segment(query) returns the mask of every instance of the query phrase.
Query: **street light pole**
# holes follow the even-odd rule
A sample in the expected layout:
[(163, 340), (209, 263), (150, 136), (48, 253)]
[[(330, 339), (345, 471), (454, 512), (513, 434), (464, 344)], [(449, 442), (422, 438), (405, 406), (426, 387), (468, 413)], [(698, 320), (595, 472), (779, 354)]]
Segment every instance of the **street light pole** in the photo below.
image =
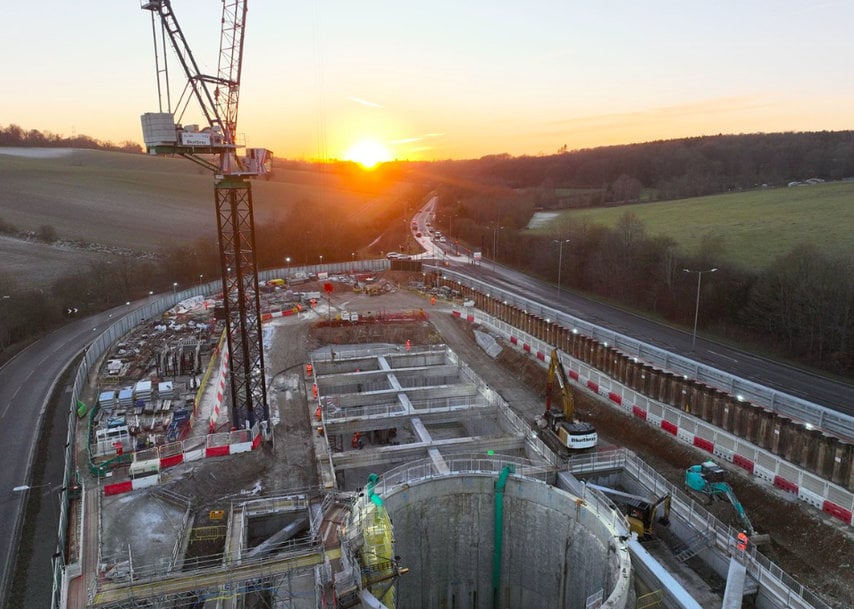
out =
[(494, 229), (493, 236), (493, 268), (495, 269), (497, 263), (498, 255), (498, 231), (504, 228), (496, 223)]
[(289, 287), (290, 285), (290, 268), (291, 258), (292, 257), (288, 256), (285, 258), (286, 266), (286, 277), (288, 284)]
[(564, 240), (553, 240), (553, 242), (559, 244), (559, 264), (558, 268), (557, 289), (557, 296), (560, 297), (561, 287), (562, 256), (562, 249), (564, 243), (568, 243), (571, 241), (568, 239)]
[(698, 323), (699, 308), (701, 288), (701, 279), (703, 273), (712, 273), (717, 271), (719, 269), (714, 268), (703, 270), (694, 270), (683, 268), (683, 272), (690, 273), (696, 273), (698, 278), (695, 309), (695, 313), (692, 337), (692, 344), (691, 349), (693, 353), (695, 348)]

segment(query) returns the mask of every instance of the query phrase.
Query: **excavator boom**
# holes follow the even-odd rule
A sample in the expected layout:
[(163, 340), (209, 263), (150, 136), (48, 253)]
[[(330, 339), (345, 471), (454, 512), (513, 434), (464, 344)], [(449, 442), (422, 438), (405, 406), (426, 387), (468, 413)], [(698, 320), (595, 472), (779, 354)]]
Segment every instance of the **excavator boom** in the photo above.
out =
[[(559, 357), (558, 349), (554, 348), (551, 354), (547, 383), (546, 410), (544, 416), (548, 430), (559, 438), (561, 445), (573, 450), (579, 450), (595, 447), (598, 442), (598, 435), (594, 427), (590, 423), (574, 421), (574, 395), (565, 371)], [(555, 377), (557, 377), (561, 391), (562, 403), (562, 412), (555, 412), (551, 407), (551, 394)]]
[(733, 490), (729, 484), (724, 483), (725, 488), (723, 492), (735, 510), (743, 529), (748, 536), (754, 536), (755, 534), (752, 524), (739, 500), (737, 498)]

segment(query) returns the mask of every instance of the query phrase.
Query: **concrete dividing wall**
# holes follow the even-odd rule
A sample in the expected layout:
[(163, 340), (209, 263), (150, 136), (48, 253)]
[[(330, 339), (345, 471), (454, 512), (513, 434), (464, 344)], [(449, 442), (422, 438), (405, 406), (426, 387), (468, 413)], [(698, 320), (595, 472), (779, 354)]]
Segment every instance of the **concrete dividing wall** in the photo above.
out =
[(550, 608), (585, 609), (589, 598), (601, 593), (607, 608), (618, 609), (628, 608), (632, 594), (628, 553), (618, 549), (622, 518), (609, 510), (598, 513), (587, 503), (544, 482), (511, 476), (505, 490), (503, 539), (498, 604), (492, 604), (492, 576), (495, 541), (495, 475), (460, 474), (428, 479), (393, 488), (383, 497), (395, 528), (396, 552), (410, 572), (399, 580), (397, 606), (402, 609), (477, 608)]

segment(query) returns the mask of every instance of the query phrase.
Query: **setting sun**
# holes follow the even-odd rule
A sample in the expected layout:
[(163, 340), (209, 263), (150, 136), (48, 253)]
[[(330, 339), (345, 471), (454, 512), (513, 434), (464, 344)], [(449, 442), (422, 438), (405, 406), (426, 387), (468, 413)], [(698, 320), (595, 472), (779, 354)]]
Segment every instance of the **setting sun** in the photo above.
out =
[(392, 160), (391, 152), (383, 145), (375, 140), (362, 140), (351, 147), (345, 155), (345, 159), (359, 164), (368, 170), (373, 168), (378, 164)]

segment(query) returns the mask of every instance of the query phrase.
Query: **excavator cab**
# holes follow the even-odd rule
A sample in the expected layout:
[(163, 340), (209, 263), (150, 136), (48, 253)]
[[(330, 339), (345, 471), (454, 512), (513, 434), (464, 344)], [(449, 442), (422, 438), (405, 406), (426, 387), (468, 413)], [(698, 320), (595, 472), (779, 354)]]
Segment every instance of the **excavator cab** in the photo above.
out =
[[(671, 499), (671, 495), (665, 495), (657, 500), (654, 504), (637, 498), (628, 498), (625, 503), (625, 511), (631, 530), (641, 537), (651, 536), (654, 532), (654, 525), (657, 522), (665, 526), (669, 525), (669, 519)], [(661, 516), (657, 518), (658, 510), (663, 505), (663, 510)]]
[(710, 501), (716, 495), (723, 495), (728, 485), (726, 482), (726, 471), (718, 465), (712, 461), (707, 461), (699, 465), (693, 465), (686, 470), (685, 485), (690, 489), (704, 494), (708, 496)]
[(713, 462), (708, 461), (701, 464), (701, 476), (710, 484), (725, 482), (726, 473), (725, 470)]
[(647, 499), (643, 496), (637, 495), (619, 490), (587, 482), (588, 487), (595, 489), (613, 498), (616, 503), (620, 505), (627, 518), (631, 531), (637, 534), (639, 538), (648, 537), (654, 533), (654, 526), (656, 522), (665, 526), (670, 524), (671, 495), (667, 494), (656, 499)]

